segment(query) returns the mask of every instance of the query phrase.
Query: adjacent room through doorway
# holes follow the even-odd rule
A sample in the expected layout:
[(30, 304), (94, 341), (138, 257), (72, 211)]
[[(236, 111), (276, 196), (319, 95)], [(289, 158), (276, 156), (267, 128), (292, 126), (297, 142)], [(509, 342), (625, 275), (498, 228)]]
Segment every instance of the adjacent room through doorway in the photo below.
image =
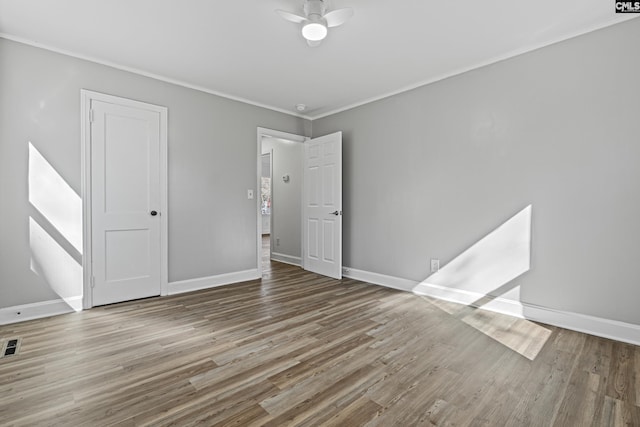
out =
[(262, 227), (262, 253), (263, 265), (265, 257), (269, 261), (271, 252), (270, 243), (271, 217), (271, 183), (272, 179), (271, 172), (271, 161), (272, 155), (270, 151), (262, 154), (261, 169), (260, 203), (260, 208)]
[[(264, 135), (260, 139), (260, 185), (260, 216), (261, 230), (260, 234), (262, 251), (261, 256), (270, 260), (301, 266), (302, 242), (301, 230), (302, 226), (302, 205), (303, 145), (304, 137), (299, 137), (300, 141), (289, 139), (282, 135), (276, 137)], [(296, 137), (292, 134), (290, 138)]]

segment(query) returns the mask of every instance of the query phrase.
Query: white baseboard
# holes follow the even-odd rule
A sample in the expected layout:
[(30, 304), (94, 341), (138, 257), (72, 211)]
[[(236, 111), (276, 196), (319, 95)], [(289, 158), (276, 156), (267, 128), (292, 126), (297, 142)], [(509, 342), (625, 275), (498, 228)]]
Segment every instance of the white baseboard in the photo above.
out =
[(379, 285), (399, 290), (411, 292), (418, 282), (406, 279), (355, 269), (350, 267), (343, 267), (342, 269), (343, 277), (349, 278), (365, 282)]
[[(525, 304), (516, 300), (499, 297), (488, 296), (481, 293), (466, 290), (453, 288), (423, 282), (419, 283), (417, 282), (411, 290), (415, 295), (427, 296), (435, 298), (460, 304), (473, 306), (487, 310), (518, 317), (524, 318), (523, 313)], [(483, 300), (481, 307), (475, 302)], [(483, 299), (489, 298), (488, 302)]]
[(168, 295), (171, 295), (188, 292), (206, 289), (235, 283), (259, 279), (260, 277), (257, 269), (246, 270), (241, 271), (194, 279), (172, 282), (168, 283)]
[[(633, 324), (582, 314), (558, 310), (500, 297), (489, 297), (490, 301), (478, 308), (564, 328), (640, 346), (640, 325)], [(465, 290), (452, 288), (359, 270), (348, 267), (343, 267), (343, 275), (350, 278), (412, 293), (466, 305), (474, 305), (473, 303), (487, 297), (483, 294)]]
[(297, 257), (284, 254), (275, 252), (271, 252), (271, 258), (272, 260), (288, 264), (297, 266), (301, 266), (302, 265), (302, 261), (301, 257)]
[(0, 308), (0, 325), (3, 325), (31, 320), (70, 313), (82, 310), (82, 296), (76, 296), (65, 300), (61, 299), (45, 301), (3, 308)]
[(551, 309), (528, 304), (523, 304), (524, 308), (524, 318), (589, 334), (632, 344), (640, 346), (640, 325), (639, 325), (582, 314)]

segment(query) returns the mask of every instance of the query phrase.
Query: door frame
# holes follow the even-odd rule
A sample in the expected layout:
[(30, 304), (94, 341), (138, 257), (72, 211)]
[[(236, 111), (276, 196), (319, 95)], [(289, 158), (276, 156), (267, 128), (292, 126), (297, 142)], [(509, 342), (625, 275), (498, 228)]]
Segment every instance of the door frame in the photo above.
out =
[(80, 89), (81, 99), (80, 117), (81, 129), (81, 195), (83, 206), (83, 254), (82, 258), (83, 280), (83, 309), (93, 308), (92, 288), (93, 282), (92, 233), (92, 199), (91, 180), (92, 176), (91, 163), (91, 101), (93, 100), (157, 112), (160, 116), (160, 223), (160, 291), (163, 296), (168, 294), (168, 157), (167, 153), (168, 133), (168, 111), (167, 107), (160, 106), (88, 90)]
[[(256, 254), (258, 277), (262, 278), (262, 229), (261, 206), (260, 198), (261, 180), (262, 164), (261, 160), (262, 152), (262, 141), (263, 137), (269, 137), (278, 138), (301, 143), (307, 142), (310, 138), (305, 136), (266, 128), (257, 127), (257, 160), (256, 201), (257, 224), (256, 233), (257, 237), (256, 242)], [(273, 211), (270, 219), (271, 223), (271, 237), (273, 234)], [(273, 152), (271, 157), (272, 167), (272, 178), (273, 176)], [(304, 255), (304, 249), (301, 242), (302, 255)], [(273, 181), (272, 183), (272, 198), (273, 196)], [(301, 216), (300, 221), (302, 225), (303, 218)]]

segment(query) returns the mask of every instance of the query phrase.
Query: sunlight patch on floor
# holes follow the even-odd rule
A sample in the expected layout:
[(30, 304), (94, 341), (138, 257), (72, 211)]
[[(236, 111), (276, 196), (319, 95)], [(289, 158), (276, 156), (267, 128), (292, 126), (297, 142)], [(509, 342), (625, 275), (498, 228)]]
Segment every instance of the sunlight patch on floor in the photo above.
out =
[(534, 360), (542, 349), (552, 332), (546, 328), (528, 320), (515, 317), (478, 308), (427, 297), (422, 297), (433, 305), (505, 346), (530, 360)]

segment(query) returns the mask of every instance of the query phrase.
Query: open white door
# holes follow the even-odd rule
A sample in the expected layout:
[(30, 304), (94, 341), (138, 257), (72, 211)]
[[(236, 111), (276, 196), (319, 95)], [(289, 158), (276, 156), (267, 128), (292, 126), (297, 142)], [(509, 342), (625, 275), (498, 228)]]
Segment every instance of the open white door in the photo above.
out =
[(91, 215), (92, 305), (100, 305), (152, 296), (160, 295), (163, 263), (161, 240), (163, 228), (161, 223), (162, 207), (162, 139), (164, 131), (162, 126), (166, 121), (166, 110), (155, 111), (133, 102), (120, 104), (117, 100), (104, 101), (92, 99), (90, 103), (90, 157)]
[(342, 277), (342, 133), (339, 132), (313, 139), (305, 143), (303, 207), (303, 263), (304, 269), (323, 275), (339, 279)]

